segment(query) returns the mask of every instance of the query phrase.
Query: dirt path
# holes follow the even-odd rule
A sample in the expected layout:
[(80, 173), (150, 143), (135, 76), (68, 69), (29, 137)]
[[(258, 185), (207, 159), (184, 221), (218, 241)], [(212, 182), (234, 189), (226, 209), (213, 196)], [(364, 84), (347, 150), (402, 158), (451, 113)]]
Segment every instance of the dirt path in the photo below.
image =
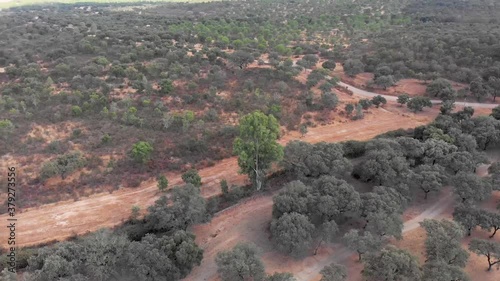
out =
[[(347, 87), (350, 90), (356, 95), (371, 98), (380, 94), (360, 89), (348, 84), (339, 81), (338, 85), (343, 87)], [(500, 105), (496, 104), (482, 103), (479, 103), (458, 102), (455, 104), (462, 106), (469, 106), (474, 108), (478, 108), (491, 109), (496, 107)], [(387, 99), (386, 100), (395, 102), (397, 101), (397, 97), (396, 96), (386, 95), (380, 95), (382, 96)], [(430, 101), (434, 104), (439, 104), (443, 101), (434, 99)]]
[[(84, 234), (106, 227), (112, 227), (121, 223), (129, 217), (133, 205), (140, 206), (143, 211), (159, 197), (155, 181), (151, 180), (134, 189), (122, 189), (111, 193), (103, 193), (94, 195), (74, 201), (64, 201), (24, 210), (17, 214), (18, 224), (16, 241), (18, 246), (26, 246), (39, 244), (57, 240), (63, 240), (71, 236)], [(327, 141), (331, 142), (349, 140), (366, 140), (385, 132), (401, 128), (412, 128), (430, 122), (435, 116), (431, 114), (425, 115), (403, 115), (398, 112), (398, 108), (387, 106), (386, 109), (373, 109), (371, 114), (366, 114), (365, 119), (344, 123), (338, 122), (329, 125), (311, 128), (305, 137), (301, 138), (299, 132), (293, 132), (283, 137), (280, 141), (284, 145), (290, 140), (299, 139), (309, 142)], [(245, 184), (246, 176), (238, 174), (237, 158), (233, 157), (219, 162), (214, 166), (199, 171), (203, 180), (202, 193), (206, 198), (220, 193), (219, 181), (224, 178), (228, 180), (229, 184)], [(182, 183), (180, 175), (172, 174), (167, 174), (171, 187)], [(1, 242), (0, 246), (6, 247), (7, 233), (2, 231), (0, 235)], [(7, 217), (5, 214), (0, 216), (0, 220), (6, 221)]]

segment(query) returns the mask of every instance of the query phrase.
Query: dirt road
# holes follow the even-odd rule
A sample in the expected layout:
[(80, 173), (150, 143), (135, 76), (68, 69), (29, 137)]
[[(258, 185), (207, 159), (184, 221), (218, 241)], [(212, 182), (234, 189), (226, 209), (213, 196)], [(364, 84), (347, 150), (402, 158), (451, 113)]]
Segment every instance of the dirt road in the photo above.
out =
[[(339, 81), (338, 85), (342, 87), (346, 87), (350, 90), (356, 95), (371, 98), (380, 94), (360, 89), (348, 84)], [(500, 105), (497, 104), (481, 103), (457, 102), (457, 105), (464, 106), (469, 106), (475, 108), (480, 108), (491, 109), (496, 107)], [(380, 95), (383, 96), (386, 100), (395, 102), (397, 101), (397, 97), (396, 96), (386, 95)], [(441, 102), (443, 101), (434, 99), (430, 101), (434, 104), (438, 104), (443, 103)]]

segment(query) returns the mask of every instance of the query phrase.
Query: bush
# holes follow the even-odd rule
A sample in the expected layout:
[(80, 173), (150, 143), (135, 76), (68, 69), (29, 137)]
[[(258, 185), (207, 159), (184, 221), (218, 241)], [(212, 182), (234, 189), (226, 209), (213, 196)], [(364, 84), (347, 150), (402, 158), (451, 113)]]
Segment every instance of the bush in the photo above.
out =
[(82, 109), (78, 106), (74, 105), (73, 107), (72, 105), (71, 111), (73, 116), (81, 116), (82, 112)]
[(199, 175), (197, 170), (195, 169), (190, 169), (182, 175), (182, 180), (187, 184), (191, 184), (197, 187), (199, 187), (202, 185), (201, 178)]

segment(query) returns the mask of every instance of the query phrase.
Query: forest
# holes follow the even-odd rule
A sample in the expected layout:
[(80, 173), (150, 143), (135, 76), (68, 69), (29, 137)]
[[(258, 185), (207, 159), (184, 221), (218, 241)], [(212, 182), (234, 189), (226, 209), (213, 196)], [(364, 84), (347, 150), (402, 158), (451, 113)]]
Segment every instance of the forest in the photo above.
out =
[[(454, 1), (450, 0), (320, 0), (298, 1), (274, 0), (236, 0), (199, 3), (93, 3), (29, 5), (0, 10), (0, 154), (4, 163), (13, 161), (24, 170), (16, 204), (28, 214), (48, 204), (67, 201), (76, 203), (105, 194), (119, 196), (130, 189), (139, 195), (146, 185), (151, 196), (139, 204), (125, 205), (128, 212), (98, 231), (76, 232), (67, 239), (46, 240), (17, 249), (17, 275), (8, 270), (6, 250), (2, 248), (0, 280), (57, 281), (199, 280), (189, 275), (209, 258), (218, 277), (224, 281), (284, 281), (311, 280), (293, 271), (270, 271), (267, 262), (269, 252), (295, 261), (322, 254), (327, 245), (340, 245), (356, 257), (357, 273), (343, 260), (321, 266), (321, 281), (364, 280), (477, 281), (470, 268), (472, 255), (486, 278), (494, 278), (500, 265), (500, 201), (500, 161), (494, 158), (500, 147), (500, 109), (495, 98), (500, 95), (500, 4), (489, 0)], [(261, 249), (257, 242), (241, 241), (214, 254), (196, 237), (197, 228), (259, 196), (272, 198), (272, 212), (264, 230), (273, 249)], [(405, 214), (417, 205), (444, 197), (449, 191), (453, 200), (449, 218), (431, 218), (418, 223), (426, 239), (421, 254), (397, 246), (404, 238)], [(307, 139), (338, 124), (369, 131), (383, 114), (395, 114), (393, 118), (418, 121), (419, 126), (382, 129), (375, 138), (318, 139), (312, 142)], [(341, 84), (368, 75), (372, 77), (365, 89), (384, 93), (402, 81), (417, 80), (426, 89), (421, 96), (408, 92), (359, 98), (355, 88)], [(220, 165), (233, 158), (246, 181), (237, 181), (228, 174), (206, 175), (202, 170)], [(0, 199), (5, 201), (7, 191), (1, 190)], [(215, 177), (218, 185), (207, 185)], [(0, 176), (3, 187), (8, 182)]]

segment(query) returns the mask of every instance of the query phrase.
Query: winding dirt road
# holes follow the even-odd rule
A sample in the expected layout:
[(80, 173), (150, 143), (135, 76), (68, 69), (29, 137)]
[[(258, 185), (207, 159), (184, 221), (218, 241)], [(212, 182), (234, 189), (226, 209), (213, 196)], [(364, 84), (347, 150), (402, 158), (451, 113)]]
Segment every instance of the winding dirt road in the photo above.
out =
[[(383, 95), (376, 93), (367, 91), (339, 81), (338, 85), (352, 91), (354, 94), (359, 96), (371, 98), (375, 96), (381, 95), (382, 96), (388, 101), (397, 102), (397, 97), (395, 96), (387, 95)], [(491, 109), (496, 107), (500, 104), (482, 103), (456, 102), (461, 106), (469, 106), (474, 108), (478, 108)], [(441, 100), (433, 99), (430, 101), (434, 104), (441, 104), (442, 102)]]

